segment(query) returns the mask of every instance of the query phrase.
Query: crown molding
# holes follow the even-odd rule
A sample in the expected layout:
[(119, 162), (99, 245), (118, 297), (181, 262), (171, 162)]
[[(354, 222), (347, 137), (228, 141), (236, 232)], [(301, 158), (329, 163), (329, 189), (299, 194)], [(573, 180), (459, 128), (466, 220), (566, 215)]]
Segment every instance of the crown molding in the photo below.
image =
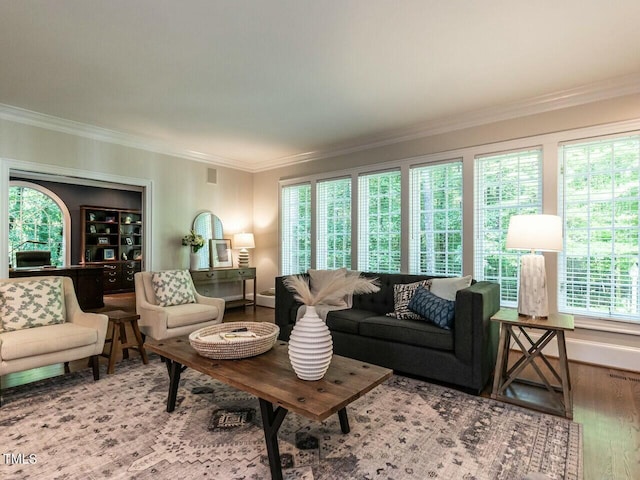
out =
[(389, 131), (376, 135), (369, 136), (323, 149), (263, 161), (259, 165), (206, 153), (186, 149), (170, 143), (107, 129), (3, 104), (0, 104), (0, 118), (28, 125), (91, 139), (214, 165), (227, 167), (251, 173), (256, 173), (301, 163), (349, 154), (478, 126), (585, 104), (632, 94), (640, 93), (640, 73), (632, 74), (507, 104), (455, 115), (403, 129)]
[(362, 139), (357, 143), (345, 143), (330, 148), (283, 157), (262, 163), (256, 171), (262, 171), (363, 151), (450, 132), (497, 122), (586, 104), (618, 97), (640, 93), (640, 73), (632, 74), (540, 96), (456, 115), (375, 136)]
[(214, 155), (181, 148), (175, 145), (145, 137), (129, 134), (49, 115), (4, 104), (0, 104), (0, 119), (6, 120), (77, 136), (166, 155), (187, 159), (210, 164), (249, 171), (252, 165), (243, 162)]

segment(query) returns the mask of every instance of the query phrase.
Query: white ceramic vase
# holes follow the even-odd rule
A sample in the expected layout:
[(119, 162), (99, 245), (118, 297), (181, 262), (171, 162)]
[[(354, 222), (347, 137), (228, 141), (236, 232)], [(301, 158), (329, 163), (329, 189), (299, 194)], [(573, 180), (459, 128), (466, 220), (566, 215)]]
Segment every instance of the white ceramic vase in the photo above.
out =
[(199, 256), (195, 253), (191, 252), (190, 255), (190, 270), (198, 270), (199, 266)]
[(331, 361), (333, 350), (332, 336), (323, 319), (319, 317), (314, 306), (306, 306), (306, 311), (304, 316), (296, 322), (291, 333), (288, 346), (288, 353), (291, 364), (298, 378), (310, 381), (319, 380), (324, 376), (329, 367)]

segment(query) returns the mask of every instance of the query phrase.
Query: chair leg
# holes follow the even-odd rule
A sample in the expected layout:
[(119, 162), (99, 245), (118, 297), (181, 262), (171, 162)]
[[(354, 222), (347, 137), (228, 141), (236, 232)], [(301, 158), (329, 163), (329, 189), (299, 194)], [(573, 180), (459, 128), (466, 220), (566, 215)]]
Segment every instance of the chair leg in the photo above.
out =
[(70, 372), (69, 362), (64, 362), (64, 372), (65, 374), (69, 374)]
[(97, 355), (93, 355), (92, 357), (91, 355), (91, 360), (93, 375), (94, 381), (100, 380), (99, 379), (99, 360)]

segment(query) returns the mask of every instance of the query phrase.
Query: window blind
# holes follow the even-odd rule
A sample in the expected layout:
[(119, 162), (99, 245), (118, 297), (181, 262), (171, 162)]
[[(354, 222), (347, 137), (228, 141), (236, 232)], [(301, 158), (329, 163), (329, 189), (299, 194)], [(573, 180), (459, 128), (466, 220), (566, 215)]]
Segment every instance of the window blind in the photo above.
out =
[(281, 193), (281, 274), (288, 275), (306, 272), (310, 268), (311, 256), (311, 184), (301, 184), (300, 185), (282, 186)]
[(416, 167), (410, 170), (410, 245), (409, 268), (412, 274), (439, 274), (453, 276), (462, 274), (462, 161)]
[(517, 293), (520, 253), (514, 250), (507, 250), (505, 246), (510, 217), (515, 214), (525, 214), (542, 213), (542, 148), (485, 156), (475, 157), (475, 194), (476, 198), (474, 266), (474, 277), (479, 280), (493, 281), (500, 284), (501, 304), (507, 306), (515, 306), (517, 302)]
[(316, 184), (316, 268), (321, 269), (335, 269), (343, 267), (351, 268), (351, 177), (331, 180), (321, 181)]
[(596, 140), (562, 145), (560, 149), (561, 172), (560, 199), (564, 222), (564, 250), (559, 256), (559, 308), (563, 311), (574, 313), (640, 321), (640, 312), (638, 304), (638, 266), (640, 259), (639, 227), (640, 203), (640, 134), (631, 136)]
[(388, 272), (399, 272), (401, 267), (401, 174), (399, 170), (360, 175), (358, 182), (358, 206), (359, 210), (358, 239), (358, 270), (387, 273)]

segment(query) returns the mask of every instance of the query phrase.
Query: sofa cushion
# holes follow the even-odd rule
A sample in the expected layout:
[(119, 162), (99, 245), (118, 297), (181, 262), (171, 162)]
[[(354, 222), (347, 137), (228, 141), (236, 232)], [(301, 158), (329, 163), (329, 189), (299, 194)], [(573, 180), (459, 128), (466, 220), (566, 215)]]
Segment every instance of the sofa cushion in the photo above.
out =
[(359, 326), (361, 321), (374, 315), (372, 312), (364, 310), (351, 308), (351, 309), (334, 311), (328, 312), (326, 322), (330, 330), (332, 330), (355, 334), (359, 334)]
[(167, 320), (167, 328), (175, 328), (183, 326), (190, 325), (218, 318), (220, 314), (218, 307), (210, 305), (198, 303), (191, 303), (189, 304), (175, 305), (165, 308), (168, 315)]
[(407, 284), (398, 284), (394, 285), (394, 312), (389, 313), (388, 316), (400, 319), (420, 319), (421, 317), (413, 311), (409, 310), (408, 305), (415, 292), (418, 287), (423, 287), (428, 286), (428, 280), (419, 281)]
[(68, 322), (67, 323), (51, 325), (37, 328), (7, 332), (2, 333), (0, 344), (0, 357), (5, 361), (53, 353), (95, 344), (98, 340), (98, 329), (87, 327)]
[(455, 301), (457, 291), (468, 287), (472, 284), (472, 276), (470, 275), (463, 277), (441, 278), (434, 278), (430, 279), (430, 286), (429, 290), (435, 295), (441, 298), (451, 301)]
[(370, 337), (404, 344), (436, 349), (443, 350), (453, 350), (454, 342), (452, 331), (443, 329), (422, 320), (411, 320), (399, 319), (387, 316), (373, 316), (363, 319), (359, 323), (359, 335), (366, 337)]
[(35, 280), (16, 282), (9, 282), (0, 284), (0, 331), (11, 331), (65, 323), (65, 310), (63, 286), (61, 277), (49, 277)]
[(409, 303), (408, 308), (430, 322), (441, 328), (449, 330), (452, 328), (455, 314), (455, 302), (436, 296), (424, 287), (420, 287), (416, 291)]
[(171, 306), (195, 303), (195, 298), (191, 276), (187, 270), (167, 270), (169, 271), (155, 272), (152, 273), (152, 283), (157, 301), (159, 306)]

